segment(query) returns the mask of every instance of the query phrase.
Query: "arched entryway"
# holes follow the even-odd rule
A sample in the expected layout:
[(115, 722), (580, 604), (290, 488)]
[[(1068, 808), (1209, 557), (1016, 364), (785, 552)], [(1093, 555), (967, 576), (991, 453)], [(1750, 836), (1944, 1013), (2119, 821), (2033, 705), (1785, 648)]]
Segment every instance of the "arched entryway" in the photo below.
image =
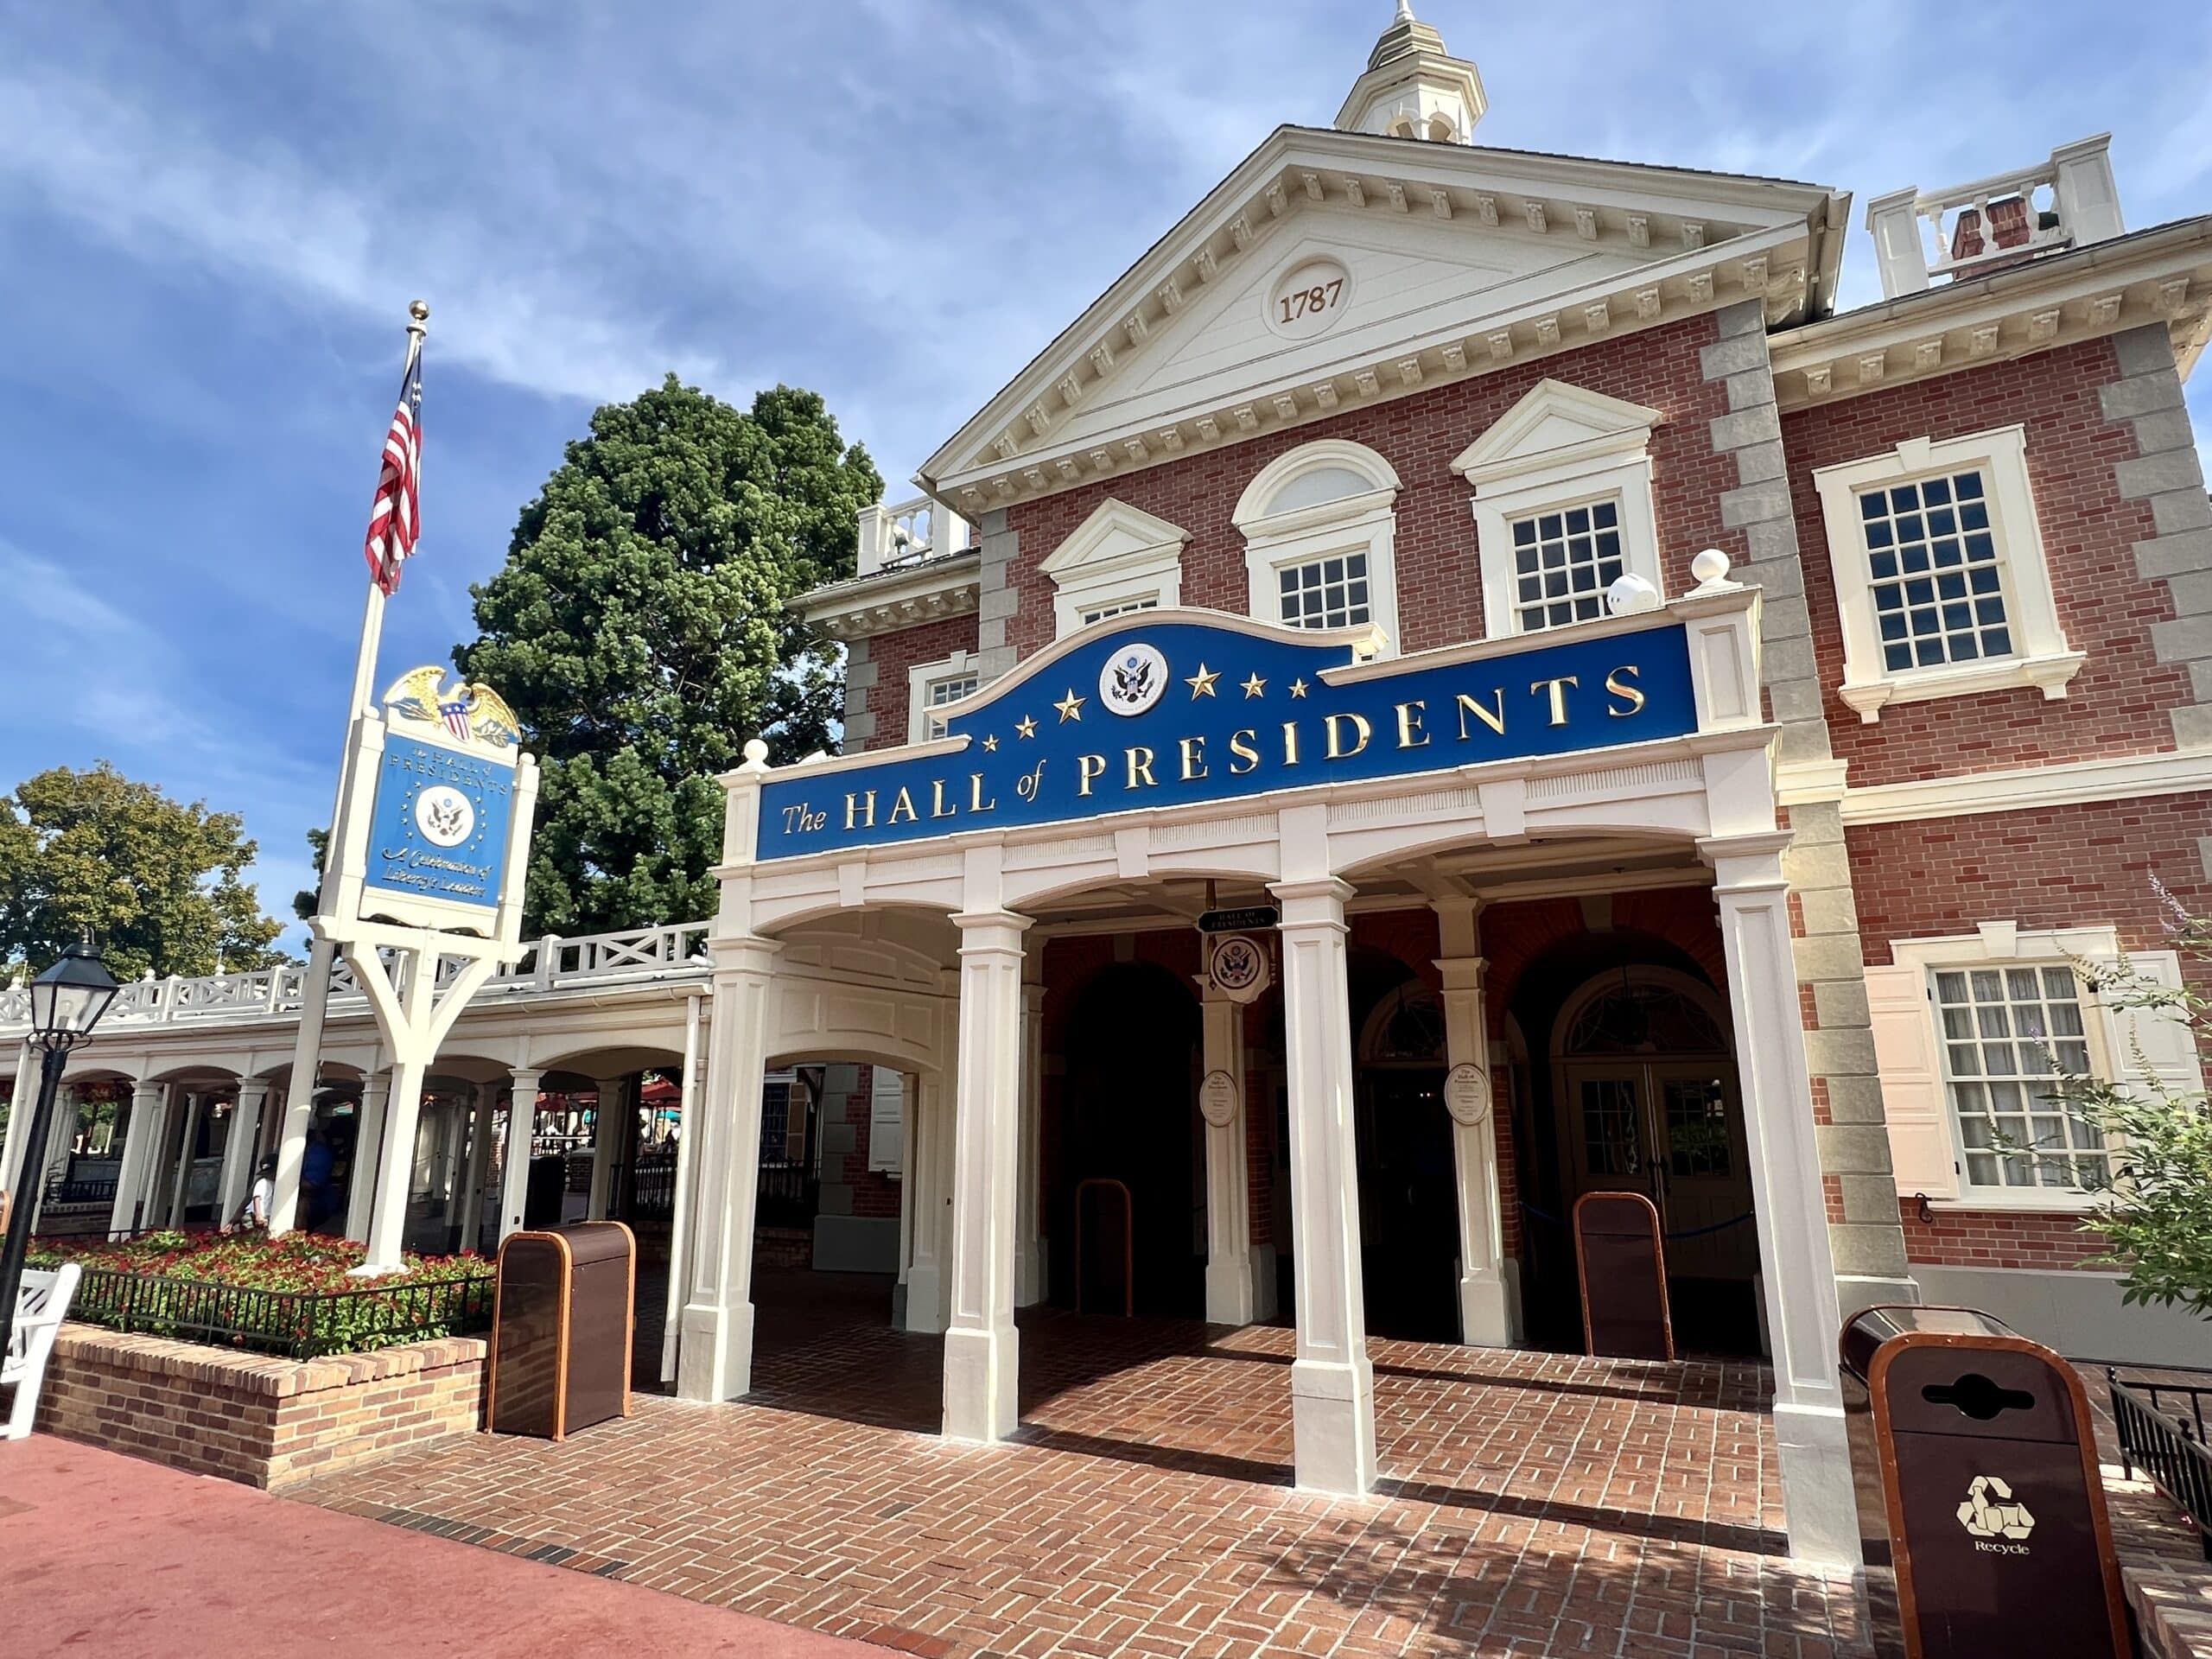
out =
[(1440, 1343), (1459, 1340), (1457, 1189), (1451, 1128), (1443, 1097), (1446, 1065), (1444, 1014), (1433, 991), (1409, 978), (1376, 1000), (1356, 1034), (1357, 1129), (1365, 1319), (1370, 1336)]
[(1101, 969), (1077, 994), (1068, 1019), (1052, 1192), (1048, 1211), (1052, 1300), (1095, 1312), (1120, 1312), (1123, 1287), (1138, 1315), (1203, 1317), (1206, 1243), (1203, 1124), (1196, 1108), (1201, 1030), (1194, 991), (1163, 967), (1141, 962), (1116, 963)]

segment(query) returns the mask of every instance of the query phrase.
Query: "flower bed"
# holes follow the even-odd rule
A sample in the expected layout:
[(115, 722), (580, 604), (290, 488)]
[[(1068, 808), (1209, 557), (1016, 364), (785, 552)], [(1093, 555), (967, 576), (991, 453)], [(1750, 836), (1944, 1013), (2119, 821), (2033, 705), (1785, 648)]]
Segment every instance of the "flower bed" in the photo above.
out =
[(34, 1264), (50, 1267), (72, 1259), (84, 1270), (70, 1317), (86, 1323), (229, 1348), (308, 1358), (471, 1333), (489, 1328), (493, 1306), (492, 1265), (477, 1256), (406, 1257), (400, 1271), (368, 1281), (350, 1276), (365, 1258), (362, 1244), (295, 1231), (274, 1239), (257, 1233), (227, 1236), (156, 1232), (120, 1243), (41, 1251)]

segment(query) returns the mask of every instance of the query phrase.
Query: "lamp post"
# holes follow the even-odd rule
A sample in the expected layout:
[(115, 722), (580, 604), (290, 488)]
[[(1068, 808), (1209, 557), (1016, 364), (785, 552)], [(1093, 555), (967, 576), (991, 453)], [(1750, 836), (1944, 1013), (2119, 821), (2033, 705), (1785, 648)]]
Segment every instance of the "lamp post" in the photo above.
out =
[[(26, 1145), (25, 1171), (37, 1169), (42, 1179), (43, 1154), (54, 1105), (67, 1052), (87, 1041), (120, 988), (102, 963), (100, 950), (87, 929), (84, 938), (31, 982), (32, 1040), (43, 1052), (41, 1079)], [(0, 1260), (0, 1355), (9, 1351), (22, 1274), (38, 1198), (35, 1192), (14, 1204)]]

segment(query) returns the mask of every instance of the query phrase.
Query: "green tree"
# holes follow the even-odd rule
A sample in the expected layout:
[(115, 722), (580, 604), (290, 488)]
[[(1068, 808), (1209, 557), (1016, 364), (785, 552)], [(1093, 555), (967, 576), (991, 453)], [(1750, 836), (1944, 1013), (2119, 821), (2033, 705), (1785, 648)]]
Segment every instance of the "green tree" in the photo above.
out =
[(105, 946), (108, 966), (121, 979), (151, 972), (189, 976), (266, 966), (285, 959), (271, 948), (283, 926), (263, 914), (256, 889), (242, 877), (257, 851), (236, 814), (211, 812), (204, 803), (180, 804), (150, 785), (129, 780), (104, 760), (86, 772), (59, 766), (32, 777), (0, 801), (0, 966), (36, 973), (90, 926)]
[(329, 829), (326, 828), (309, 828), (305, 833), (312, 854), (312, 868), (316, 880), (316, 886), (296, 892), (292, 902), (295, 916), (302, 922), (311, 920), (316, 912), (321, 899), (320, 885), (325, 868), (328, 848)]
[(473, 591), (480, 638), (454, 652), (462, 673), (493, 687), (514, 709), (543, 766), (525, 928), (574, 934), (704, 918), (715, 903), (708, 870), (720, 855), (722, 793), (714, 778), (739, 762), (745, 741), (760, 735), (779, 761), (830, 746), (842, 715), (842, 683), (833, 646), (803, 626), (788, 606), (804, 590), (852, 572), (858, 510), (879, 499), (882, 480), (861, 446), (847, 446), (820, 396), (782, 386), (760, 394), (746, 412), (671, 377), (632, 402), (602, 406), (537, 498), (522, 511), (504, 569)]

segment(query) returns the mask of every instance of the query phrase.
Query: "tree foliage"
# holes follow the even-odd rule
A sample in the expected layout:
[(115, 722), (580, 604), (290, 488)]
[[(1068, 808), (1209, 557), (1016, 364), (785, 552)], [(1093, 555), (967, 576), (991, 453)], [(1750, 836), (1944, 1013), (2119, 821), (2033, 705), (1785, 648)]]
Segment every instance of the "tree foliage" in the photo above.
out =
[(121, 979), (151, 972), (189, 976), (268, 966), (284, 958), (270, 948), (283, 927), (263, 913), (255, 887), (242, 878), (257, 852), (237, 814), (209, 812), (204, 803), (180, 804), (150, 785), (129, 780), (104, 761), (84, 772), (60, 766), (37, 774), (0, 799), (0, 963), (36, 973), (92, 927), (105, 947), (107, 965)]
[(543, 770), (531, 865), (526, 928), (573, 934), (704, 918), (715, 903), (708, 870), (720, 855), (722, 792), (714, 779), (740, 761), (746, 741), (760, 735), (779, 761), (830, 746), (842, 704), (834, 651), (790, 613), (789, 601), (808, 588), (852, 571), (858, 510), (879, 499), (882, 480), (861, 447), (845, 445), (820, 396), (781, 386), (759, 395), (746, 412), (671, 377), (632, 403), (603, 405), (518, 521), (504, 569), (473, 591), (480, 638), (454, 652), (462, 673), (493, 686), (515, 709)]

